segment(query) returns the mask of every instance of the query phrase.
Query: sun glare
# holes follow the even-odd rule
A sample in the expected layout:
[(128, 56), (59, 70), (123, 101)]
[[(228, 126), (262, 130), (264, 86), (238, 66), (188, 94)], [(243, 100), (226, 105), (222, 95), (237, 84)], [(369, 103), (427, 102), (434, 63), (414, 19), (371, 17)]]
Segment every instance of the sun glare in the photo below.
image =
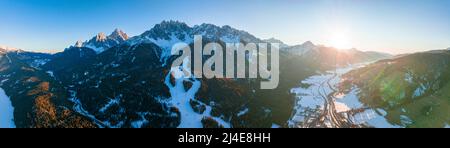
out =
[(347, 33), (338, 31), (335, 32), (331, 34), (329, 41), (329, 45), (338, 49), (348, 49), (352, 48), (351, 42)]

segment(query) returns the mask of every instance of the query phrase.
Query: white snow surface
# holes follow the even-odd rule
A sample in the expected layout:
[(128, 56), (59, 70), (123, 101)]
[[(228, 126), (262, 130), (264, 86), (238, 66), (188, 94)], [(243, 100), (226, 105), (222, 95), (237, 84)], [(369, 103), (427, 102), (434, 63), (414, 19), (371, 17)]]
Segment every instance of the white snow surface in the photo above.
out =
[(249, 110), (250, 109), (246, 108), (242, 110), (236, 115), (239, 117), (246, 114), (246, 112), (247, 114)]
[[(196, 101), (206, 106), (206, 110), (201, 114), (194, 111), (190, 104), (190, 100), (196, 100), (195, 95), (199, 89), (201, 85), (199, 81), (193, 78), (189, 68), (185, 66), (187, 64), (183, 64), (183, 66), (175, 67), (171, 68), (171, 72), (166, 76), (165, 81), (165, 85), (169, 88), (171, 96), (170, 100), (167, 103), (171, 106), (176, 107), (179, 111), (181, 116), (180, 119), (181, 119), (178, 128), (203, 128), (202, 122), (201, 122), (203, 118), (211, 118), (218, 122), (221, 125), (226, 128), (231, 128), (230, 123), (226, 121), (219, 117), (215, 117), (211, 116), (212, 107), (209, 105), (201, 103), (201, 101)], [(185, 81), (191, 82), (193, 85), (189, 90), (185, 90), (183, 83)], [(171, 73), (175, 79), (175, 83), (173, 86), (170, 81)], [(188, 59), (186, 58), (184, 63), (189, 63)], [(189, 73), (184, 73), (183, 70), (187, 72)], [(210, 104), (214, 104), (212, 101)]]
[(53, 71), (46, 71), (46, 72), (49, 76), (54, 77), (54, 75)]
[[(291, 89), (292, 93), (296, 94), (297, 98), (293, 114), (288, 122), (288, 127), (304, 127), (300, 124), (306, 121), (311, 114), (311, 110), (319, 110), (323, 110), (326, 103), (323, 97), (336, 92), (332, 89), (337, 89), (337, 85), (341, 82), (341, 76), (346, 73), (354, 69), (362, 67), (367, 64), (355, 64), (344, 68), (340, 68), (335, 71), (329, 71), (325, 73), (312, 76), (300, 82), (309, 86), (305, 88), (300, 87)], [(386, 111), (379, 109), (364, 109), (366, 110), (351, 116), (347, 119), (356, 124), (362, 124), (374, 127), (399, 127), (386, 122), (388, 121), (384, 118), (385, 114), (379, 114)], [(339, 93), (333, 94), (333, 102), (335, 106), (335, 111), (338, 113), (345, 113), (355, 109), (365, 108), (364, 104), (360, 102), (358, 96), (359, 88), (353, 87), (350, 92), (345, 94)], [(329, 122), (324, 124), (331, 126)], [(329, 83), (331, 87), (327, 87)]]
[(0, 90), (0, 128), (14, 128), (16, 127), (14, 121), (14, 108), (12, 105), (10, 98), (6, 95), (4, 90), (1, 87)]

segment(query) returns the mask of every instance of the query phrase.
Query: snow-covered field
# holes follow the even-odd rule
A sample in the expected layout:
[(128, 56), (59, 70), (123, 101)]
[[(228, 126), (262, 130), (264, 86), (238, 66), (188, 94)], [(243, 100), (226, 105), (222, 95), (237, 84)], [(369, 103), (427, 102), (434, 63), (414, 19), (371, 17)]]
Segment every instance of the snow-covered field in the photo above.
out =
[[(211, 118), (218, 122), (218, 123), (226, 128), (230, 128), (230, 123), (218, 117), (211, 116), (211, 112), (212, 108), (210, 105), (215, 103), (210, 101), (210, 104), (204, 104), (199, 101), (196, 101), (206, 106), (206, 110), (201, 114), (194, 111), (190, 104), (190, 100), (196, 100), (195, 95), (199, 89), (201, 85), (199, 81), (191, 77), (185, 75), (184, 71), (190, 74), (189, 68), (182, 66), (184, 67), (176, 67), (172, 68), (170, 73), (166, 77), (165, 82), (166, 86), (170, 89), (171, 99), (167, 103), (172, 106), (176, 107), (179, 111), (181, 116), (180, 126), (179, 124), (178, 128), (203, 128), (202, 122), (201, 122), (203, 118)], [(188, 81), (193, 84), (189, 90), (185, 90), (183, 83), (184, 81)], [(175, 83), (173, 86), (170, 82), (170, 77), (171, 73), (175, 79)], [(184, 63), (189, 63), (188, 61)]]
[(4, 90), (0, 88), (0, 128), (15, 128), (14, 117), (14, 109), (11, 102), (9, 97), (5, 94)]
[[(298, 127), (338, 127), (352, 124), (369, 126), (374, 127), (397, 127), (392, 125), (386, 121), (384, 111), (380, 109), (369, 109), (360, 102), (358, 97), (359, 89), (355, 86), (348, 94), (337, 93), (337, 86), (341, 81), (341, 76), (346, 73), (354, 69), (364, 66), (366, 64), (358, 64), (356, 65), (351, 65), (347, 67), (338, 69), (335, 71), (331, 71), (321, 74), (312, 76), (302, 81), (301, 83), (308, 86), (304, 88), (301, 87), (292, 89), (291, 92), (296, 94), (297, 98), (293, 113), (290, 120), (288, 122), (289, 127), (295, 128)], [(355, 110), (364, 110), (356, 113)]]

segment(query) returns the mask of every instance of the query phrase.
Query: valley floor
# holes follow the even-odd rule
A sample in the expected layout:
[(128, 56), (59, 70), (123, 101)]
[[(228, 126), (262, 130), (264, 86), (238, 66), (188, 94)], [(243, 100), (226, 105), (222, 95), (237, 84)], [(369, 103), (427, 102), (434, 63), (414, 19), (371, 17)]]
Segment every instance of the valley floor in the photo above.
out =
[(341, 80), (342, 75), (354, 69), (364, 66), (366, 64), (358, 64), (326, 72), (327, 73), (312, 76), (301, 82), (304, 87), (294, 88), (290, 91), (296, 94), (297, 98), (292, 117), (288, 122), (289, 127), (293, 128), (302, 127), (300, 128), (309, 127), (389, 127), (396, 127), (385, 120), (383, 113), (386, 111), (372, 109), (364, 106), (359, 100), (358, 95), (359, 89), (355, 87), (347, 94), (338, 93), (337, 86)]

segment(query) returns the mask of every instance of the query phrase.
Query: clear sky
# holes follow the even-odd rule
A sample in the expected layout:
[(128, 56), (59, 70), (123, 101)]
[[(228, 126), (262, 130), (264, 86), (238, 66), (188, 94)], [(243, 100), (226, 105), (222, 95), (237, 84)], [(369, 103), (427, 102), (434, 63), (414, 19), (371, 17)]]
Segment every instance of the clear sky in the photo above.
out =
[(141, 34), (163, 20), (177, 20), (185, 22), (189, 25), (205, 23), (212, 23), (218, 25), (229, 25), (238, 29), (245, 30), (261, 38), (267, 38), (274, 37), (292, 45), (299, 44), (309, 40), (317, 44), (332, 46), (353, 47), (364, 50), (373, 50), (394, 53), (400, 53), (434, 49), (440, 49), (450, 47), (450, 1), (446, 0), (0, 0), (0, 45), (4, 45), (34, 51), (60, 51), (79, 40), (88, 40), (99, 32), (111, 33), (115, 28), (120, 28), (132, 36)]

